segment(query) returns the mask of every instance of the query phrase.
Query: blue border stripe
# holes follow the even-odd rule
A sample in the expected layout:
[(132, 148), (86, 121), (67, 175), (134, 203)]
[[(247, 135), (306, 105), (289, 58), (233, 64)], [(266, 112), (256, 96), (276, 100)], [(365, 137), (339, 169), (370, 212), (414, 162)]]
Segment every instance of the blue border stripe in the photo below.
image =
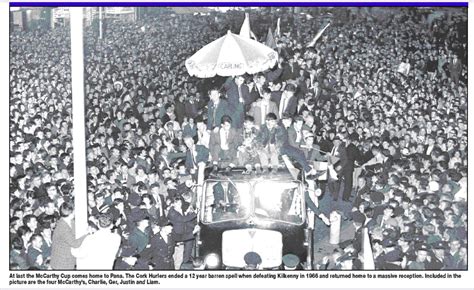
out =
[(148, 6), (165, 7), (231, 7), (235, 6), (254, 7), (277, 6), (289, 6), (312, 7), (359, 7), (363, 6), (376, 7), (468, 7), (468, 2), (308, 2), (229, 2), (225, 3), (211, 2), (200, 2), (188, 3), (182, 2), (178, 3), (174, 2), (157, 2), (153, 3), (141, 2), (117, 2), (113, 3), (97, 2), (10, 2), (10, 7), (55, 7), (59, 6), (66, 7), (92, 7), (113, 7), (128, 7), (135, 6), (144, 7)]

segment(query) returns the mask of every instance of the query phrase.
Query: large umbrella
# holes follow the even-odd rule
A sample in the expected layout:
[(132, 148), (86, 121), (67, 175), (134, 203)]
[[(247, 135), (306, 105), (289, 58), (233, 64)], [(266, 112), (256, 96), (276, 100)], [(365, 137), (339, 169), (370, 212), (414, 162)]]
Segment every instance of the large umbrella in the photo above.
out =
[(191, 76), (196, 76), (200, 78), (210, 78), (216, 75), (223, 76), (233, 76), (242, 75), (246, 73), (253, 74), (272, 68), (276, 63), (278, 59), (278, 54), (272, 49), (263, 44), (251, 39), (242, 37), (229, 31), (226, 35), (208, 44), (195, 53), (195, 54), (186, 60), (185, 65), (188, 71)]

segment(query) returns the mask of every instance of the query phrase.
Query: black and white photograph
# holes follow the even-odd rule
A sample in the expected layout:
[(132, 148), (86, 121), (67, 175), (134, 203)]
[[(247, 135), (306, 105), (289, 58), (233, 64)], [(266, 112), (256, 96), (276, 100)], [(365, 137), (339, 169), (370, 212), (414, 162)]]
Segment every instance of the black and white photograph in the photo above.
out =
[(372, 270), (403, 271), (468, 270), (468, 181), (468, 73), (467, 38), (468, 8), (443, 6), (396, 7), (286, 6), (143, 6), (36, 7), (9, 6), (9, 270), (143, 270), (320, 271)]

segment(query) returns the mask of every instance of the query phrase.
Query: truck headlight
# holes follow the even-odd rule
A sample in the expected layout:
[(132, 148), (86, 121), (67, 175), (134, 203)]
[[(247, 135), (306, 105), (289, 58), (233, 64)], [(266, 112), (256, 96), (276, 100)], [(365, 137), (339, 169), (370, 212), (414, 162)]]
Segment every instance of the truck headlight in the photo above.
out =
[(211, 253), (206, 256), (204, 260), (205, 264), (208, 268), (209, 269), (214, 269), (218, 267), (219, 265), (220, 259), (218, 255), (214, 253)]

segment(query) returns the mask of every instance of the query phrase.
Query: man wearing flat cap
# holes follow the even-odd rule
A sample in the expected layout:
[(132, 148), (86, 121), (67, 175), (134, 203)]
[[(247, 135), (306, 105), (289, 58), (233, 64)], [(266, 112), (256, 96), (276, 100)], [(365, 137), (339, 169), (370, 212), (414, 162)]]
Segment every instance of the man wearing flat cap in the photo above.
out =
[(430, 258), (426, 264), (426, 269), (429, 270), (442, 270), (446, 268), (446, 263), (445, 255), (447, 247), (447, 243), (442, 241), (439, 241), (431, 245), (431, 251), (429, 254)]
[(145, 248), (149, 241), (149, 219), (143, 211), (136, 211), (131, 215), (130, 219), (135, 222), (136, 226), (131, 232), (128, 241), (130, 245), (134, 250), (135, 254), (140, 254)]
[(411, 233), (405, 232), (403, 233), (402, 233), (399, 240), (398, 241), (399, 248), (402, 256), (402, 268), (405, 268), (406, 266), (407, 261), (411, 261), (416, 259), (416, 255), (414, 247), (412, 242), (413, 240), (413, 236)]
[(328, 188), (332, 196), (333, 201), (337, 202), (339, 199), (340, 189), (342, 184), (343, 174), (342, 174), (346, 168), (347, 162), (346, 150), (342, 140), (341, 141), (341, 136), (336, 136), (333, 141), (334, 145), (328, 157), (329, 164), (328, 167)]
[(428, 245), (424, 243), (417, 243), (419, 244), (415, 245), (416, 256), (415, 260), (409, 261), (407, 262), (408, 269), (413, 270), (426, 270), (426, 266), (429, 249)]
[(401, 264), (402, 259), (402, 255), (401, 251), (397, 246), (396, 240), (390, 237), (386, 237), (382, 242), (382, 246), (384, 247), (384, 252), (376, 258), (376, 269), (385, 270), (398, 270), (402, 269)]
[(151, 236), (149, 245), (145, 248), (140, 257), (147, 261), (151, 265), (154, 270), (174, 270), (174, 261), (173, 256), (175, 248), (175, 242), (172, 238), (171, 233), (173, 228), (167, 218), (161, 217), (156, 221), (152, 224), (151, 229), (152, 236)]

